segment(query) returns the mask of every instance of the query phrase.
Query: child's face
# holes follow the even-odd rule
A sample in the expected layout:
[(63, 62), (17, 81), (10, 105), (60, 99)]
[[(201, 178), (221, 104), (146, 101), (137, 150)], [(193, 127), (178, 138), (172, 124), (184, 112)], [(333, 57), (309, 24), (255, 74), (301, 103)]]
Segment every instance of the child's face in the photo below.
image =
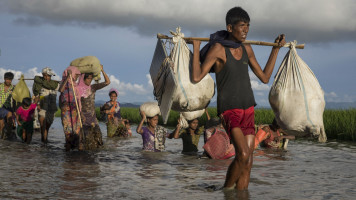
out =
[(240, 42), (244, 42), (246, 39), (247, 35), (249, 31), (249, 26), (250, 26), (249, 22), (238, 21), (235, 25), (228, 25), (228, 31), (231, 32), (232, 35), (235, 40)]
[(189, 124), (189, 128), (193, 129), (191, 130), (196, 130), (198, 126), (198, 121), (199, 120), (195, 119)]
[(158, 123), (158, 116), (157, 115), (151, 118), (152, 119), (147, 119), (148, 124), (153, 127), (156, 127)]

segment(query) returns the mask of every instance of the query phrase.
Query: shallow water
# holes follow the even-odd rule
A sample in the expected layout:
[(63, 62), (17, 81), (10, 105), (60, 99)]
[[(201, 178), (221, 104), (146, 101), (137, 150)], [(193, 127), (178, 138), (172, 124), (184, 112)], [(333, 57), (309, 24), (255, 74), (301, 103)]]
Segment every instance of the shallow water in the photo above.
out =
[[(135, 131), (136, 126), (132, 127), (134, 137), (129, 139), (106, 138), (106, 128), (104, 124), (100, 124), (101, 128), (104, 133), (104, 148), (98, 151), (84, 152), (73, 151), (69, 152), (64, 152), (64, 136), (59, 118), (56, 118), (49, 135), (50, 142), (46, 148), (40, 143), (40, 134), (36, 132), (30, 145), (24, 144), (18, 141), (0, 141), (0, 199), (217, 199), (345, 199), (353, 199), (356, 195), (356, 144), (332, 141), (325, 144), (320, 144), (303, 140), (289, 141), (288, 151), (256, 150), (255, 152), (250, 184), (248, 192), (223, 192), (221, 188), (224, 182), (226, 170), (232, 160), (221, 160), (199, 159), (195, 156), (186, 156), (181, 154), (182, 143), (180, 139), (167, 141), (167, 151), (160, 153), (149, 153), (141, 151), (142, 139)], [(198, 148), (202, 151), (203, 137)]]

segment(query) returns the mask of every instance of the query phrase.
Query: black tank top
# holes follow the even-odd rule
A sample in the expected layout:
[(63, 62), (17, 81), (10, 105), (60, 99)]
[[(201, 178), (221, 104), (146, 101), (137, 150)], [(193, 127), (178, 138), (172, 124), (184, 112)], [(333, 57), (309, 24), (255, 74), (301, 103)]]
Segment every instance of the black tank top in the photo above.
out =
[(225, 47), (226, 58), (226, 62), (222, 70), (218, 73), (216, 73), (217, 91), (217, 102), (218, 116), (222, 113), (227, 110), (234, 109), (246, 109), (252, 106), (256, 105), (252, 89), (248, 72), (248, 56), (246, 51), (244, 45), (242, 45), (243, 52), (240, 60), (236, 60), (231, 53), (229, 48)]

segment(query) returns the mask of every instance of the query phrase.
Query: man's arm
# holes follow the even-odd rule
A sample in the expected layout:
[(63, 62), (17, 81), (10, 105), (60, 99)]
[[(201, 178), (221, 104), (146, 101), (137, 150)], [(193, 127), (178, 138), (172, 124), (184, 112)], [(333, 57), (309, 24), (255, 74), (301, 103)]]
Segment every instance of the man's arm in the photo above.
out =
[(197, 40), (193, 40), (192, 42), (193, 46), (193, 59), (192, 66), (193, 64), (192, 77), (192, 81), (193, 83), (197, 83), (201, 81), (207, 74), (214, 65), (220, 61), (221, 61), (221, 49), (223, 49), (223, 47), (221, 44), (217, 43), (211, 46), (207, 54), (206, 58), (202, 64), (201, 66), (200, 63), (200, 58), (199, 60), (200, 52), (200, 47), (201, 41)]
[(278, 54), (280, 48), (285, 45), (285, 37), (283, 33), (276, 38), (275, 43), (277, 43), (280, 45), (277, 47), (273, 47), (270, 54), (269, 58), (263, 71), (261, 67), (257, 61), (254, 53), (252, 48), (250, 44), (245, 44), (245, 45), (249, 60), (249, 64), (252, 70), (257, 77), (264, 83), (268, 83), (272, 74), (276, 61)]

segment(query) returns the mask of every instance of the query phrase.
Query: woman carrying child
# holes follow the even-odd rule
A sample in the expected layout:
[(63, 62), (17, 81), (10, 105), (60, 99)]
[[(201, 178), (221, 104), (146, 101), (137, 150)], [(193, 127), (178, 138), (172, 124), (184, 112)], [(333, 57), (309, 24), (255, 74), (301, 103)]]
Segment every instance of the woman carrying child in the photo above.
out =
[[(165, 148), (165, 141), (166, 137), (171, 138), (174, 136), (172, 135), (178, 135), (180, 127), (179, 121), (177, 127), (173, 133), (169, 134), (167, 129), (163, 127), (158, 125), (158, 118), (159, 120), (158, 114), (152, 117), (146, 117), (146, 115), (144, 111), (140, 112), (142, 119), (136, 130), (141, 136), (142, 134), (143, 144), (143, 151), (159, 152), (163, 151)], [(147, 119), (147, 126), (143, 126), (143, 122)]]
[(108, 76), (103, 69), (103, 65), (101, 65), (101, 71), (104, 77), (105, 81), (101, 83), (91, 84), (93, 77), (93, 73), (88, 73), (82, 74), (78, 86), (78, 90), (80, 94), (81, 98), (82, 111), (82, 117), (84, 136), (84, 148), (87, 150), (91, 150), (96, 149), (103, 145), (102, 136), (98, 121), (96, 117), (95, 108), (95, 95), (96, 91), (101, 89), (105, 87), (110, 84), (110, 80)]
[(33, 129), (34, 113), (37, 106), (37, 104), (38, 98), (36, 98), (34, 103), (30, 103), (32, 102), (31, 98), (27, 97), (22, 100), (22, 105), (17, 109), (16, 114), (16, 118), (18, 126), (17, 127), (17, 134), (22, 140), (22, 141), (27, 143), (28, 144), (31, 142), (33, 133)]
[(106, 102), (101, 108), (102, 115), (105, 115), (107, 119), (107, 136), (110, 137), (124, 137), (124, 138), (132, 136), (130, 124), (129, 120), (121, 118), (121, 110), (120, 105), (117, 99), (119, 93), (116, 89), (112, 88), (109, 91), (109, 93), (110, 101)]

